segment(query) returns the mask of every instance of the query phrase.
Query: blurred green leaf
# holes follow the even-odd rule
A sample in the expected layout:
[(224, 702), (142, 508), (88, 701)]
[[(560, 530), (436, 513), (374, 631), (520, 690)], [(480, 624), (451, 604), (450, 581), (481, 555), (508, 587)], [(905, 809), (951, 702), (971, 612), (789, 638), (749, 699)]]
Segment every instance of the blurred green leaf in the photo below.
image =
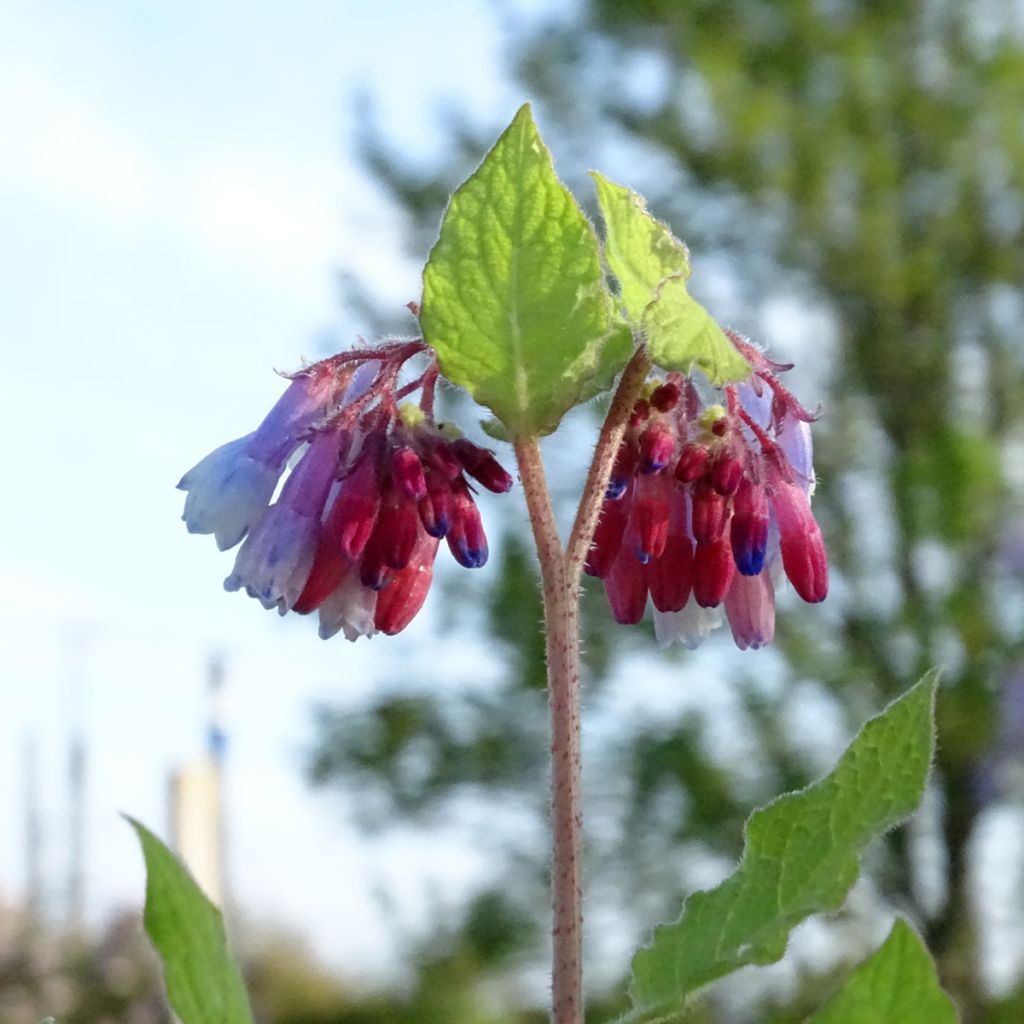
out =
[(596, 234), (572, 196), (555, 175), (551, 157), (536, 128), (528, 105), (523, 106), (474, 174), (453, 195), (425, 270), (421, 320), (425, 340), (436, 350), (443, 374), (469, 391), (477, 401), (491, 410), (513, 437), (552, 432), (566, 411), (607, 383), (629, 355), (632, 341), (616, 315), (603, 270)]
[(904, 920), (897, 919), (886, 941), (879, 950), (857, 968), (842, 987), (807, 1024), (957, 1024), (957, 1015), (949, 998), (940, 988), (934, 963), (920, 938)]
[(630, 993), (634, 1007), (626, 1021), (677, 1020), (687, 996), (698, 988), (747, 964), (770, 964), (783, 956), (790, 929), (813, 913), (838, 909), (859, 874), (858, 855), (867, 843), (906, 817), (917, 805), (923, 793), (933, 748), (933, 706), (936, 678), (932, 672), (907, 693), (866, 724), (829, 776), (799, 792), (786, 795), (750, 816), (744, 853), (737, 871), (714, 890), (695, 893), (685, 903), (679, 921), (656, 929), (652, 942), (634, 956)]
[(703, 307), (689, 294), (685, 281), (691, 274), (687, 247), (647, 211), (643, 198), (631, 189), (615, 184), (597, 172), (591, 172), (606, 226), (605, 259), (620, 283), (622, 302), (631, 321), (644, 332), (651, 359), (662, 368), (689, 373), (695, 365), (716, 385), (747, 377), (751, 368)]
[(179, 859), (155, 836), (137, 821), (128, 818), (141, 843), (147, 870), (146, 900), (144, 918), (145, 928), (163, 962), (166, 986), (170, 1004), (183, 1024), (251, 1024), (252, 1018), (240, 974), (229, 953), (221, 913), (201, 890)]

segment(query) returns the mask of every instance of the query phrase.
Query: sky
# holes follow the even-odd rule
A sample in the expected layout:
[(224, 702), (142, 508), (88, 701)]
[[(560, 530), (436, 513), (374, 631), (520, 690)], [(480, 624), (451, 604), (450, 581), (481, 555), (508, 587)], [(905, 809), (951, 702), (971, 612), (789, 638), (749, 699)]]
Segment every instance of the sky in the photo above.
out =
[(41, 867), (58, 918), (68, 855), (67, 743), (77, 723), (89, 749), (85, 859), (89, 919), (141, 903), (144, 879), (134, 838), (116, 815), (127, 811), (165, 834), (167, 772), (202, 749), (205, 665), (214, 653), (226, 659), (231, 870), (238, 900), (252, 916), (280, 921), (309, 935), (317, 948), (354, 971), (379, 969), (389, 939), (372, 891), (384, 878), (414, 912), (424, 886), (472, 878), (475, 864), (464, 849), (455, 857), (439, 836), (408, 871), (409, 850), (399, 842), (369, 846), (354, 833), (337, 798), (312, 795), (301, 779), (314, 699), (364, 701), (376, 680), (429, 649), (436, 610), (429, 610), (394, 644), (320, 642), (311, 623), (283, 621), (220, 587), (232, 559), (183, 529), (177, 478), (207, 451), (254, 428), (283, 388), (274, 372), (321, 354), (326, 334), (349, 341), (358, 329), (338, 306), (336, 274), (344, 265), (397, 307), (419, 296), (419, 265), (401, 256), (401, 222), (354, 157), (352, 99), (357, 88), (375, 95), (390, 136), (429, 153), (437, 101), (452, 97), (487, 120), (508, 120), (521, 101), (501, 76), (499, 16), (489, 3), (453, 0), (440, 20), (430, 6), (408, 2), (299, 4), (6, 1), (0, 14), (0, 361), (6, 393), (0, 411), (10, 444), (0, 551), (0, 822), (0, 901), (14, 901), (24, 881), (25, 744), (37, 744), (44, 834)]

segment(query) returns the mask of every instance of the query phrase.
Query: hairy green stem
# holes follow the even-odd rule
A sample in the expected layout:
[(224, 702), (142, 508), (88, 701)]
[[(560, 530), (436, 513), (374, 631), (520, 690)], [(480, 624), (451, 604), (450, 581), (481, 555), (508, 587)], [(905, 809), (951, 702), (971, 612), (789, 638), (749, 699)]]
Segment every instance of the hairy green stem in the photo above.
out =
[(650, 365), (641, 347), (627, 365), (602, 428), (567, 549), (562, 549), (538, 442), (534, 436), (515, 441), (515, 451), (540, 564), (544, 607), (547, 669), (551, 732), (551, 787), (553, 947), (551, 1024), (583, 1024), (582, 964), (582, 843), (579, 607), (581, 571), (592, 539), (618, 446)]

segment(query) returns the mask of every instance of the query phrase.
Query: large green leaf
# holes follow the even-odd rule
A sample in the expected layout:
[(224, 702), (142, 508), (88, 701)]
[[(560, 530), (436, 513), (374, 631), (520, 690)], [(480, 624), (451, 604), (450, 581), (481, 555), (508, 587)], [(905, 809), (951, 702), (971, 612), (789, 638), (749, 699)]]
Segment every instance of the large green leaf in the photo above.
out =
[(629, 357), (633, 340), (616, 313), (606, 283), (596, 234), (569, 191), (558, 181), (548, 152), (525, 104), (478, 169), (454, 194), (426, 268), (420, 318), (424, 338), (437, 352), (442, 372), (492, 411), (512, 437), (551, 432), (567, 410), (607, 384)]
[(643, 198), (628, 188), (615, 184), (597, 172), (591, 172), (606, 226), (605, 259), (619, 282), (621, 301), (632, 324), (643, 331), (652, 361), (664, 368), (689, 373), (695, 365), (716, 385), (749, 376), (750, 367), (718, 325), (689, 292), (685, 283), (691, 272), (687, 247), (647, 211)]
[(146, 902), (144, 916), (145, 927), (163, 962), (166, 986), (170, 1003), (183, 1024), (252, 1024), (252, 1018), (241, 977), (229, 953), (221, 914), (200, 889), (180, 860), (155, 836), (139, 823), (128, 818), (140, 839), (147, 869)]
[(957, 1024), (957, 1015), (952, 1003), (939, 984), (934, 963), (918, 935), (904, 920), (897, 919), (886, 941), (879, 950), (857, 968), (842, 987), (807, 1024)]
[(690, 895), (677, 922), (656, 929), (651, 943), (634, 956), (630, 991), (634, 1007), (627, 1021), (677, 1020), (687, 996), (698, 988), (745, 965), (773, 963), (783, 955), (790, 929), (813, 913), (838, 909), (858, 875), (858, 856), (869, 841), (906, 817), (919, 804), (932, 756), (935, 674), (930, 674), (877, 717), (868, 722), (829, 775), (800, 792), (785, 795), (752, 815), (747, 825), (745, 849), (736, 872), (715, 889)]

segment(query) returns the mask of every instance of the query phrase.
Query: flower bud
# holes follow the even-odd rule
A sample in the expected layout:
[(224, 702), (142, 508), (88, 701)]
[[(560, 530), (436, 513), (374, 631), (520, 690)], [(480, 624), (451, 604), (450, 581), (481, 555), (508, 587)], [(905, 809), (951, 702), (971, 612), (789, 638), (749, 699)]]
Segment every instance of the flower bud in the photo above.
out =
[(712, 461), (710, 473), (712, 485), (717, 492), (724, 496), (730, 496), (735, 493), (743, 477), (743, 465), (741, 461), (726, 450), (721, 450)]
[(488, 547), (479, 511), (465, 482), (460, 479), (453, 482), (451, 494), (451, 516), (450, 527), (446, 539), (451, 553), (460, 564), (467, 568), (476, 568), (484, 565), (488, 557)]
[(422, 455), (424, 462), (449, 480), (454, 480), (462, 475), (462, 464), (452, 448), (451, 443), (440, 436), (421, 436)]
[(327, 526), (328, 531), (337, 538), (342, 553), (350, 560), (357, 561), (365, 548), (376, 524), (380, 502), (380, 445), (373, 440), (367, 440), (356, 464), (342, 483), (341, 488), (329, 515)]
[(684, 447), (675, 470), (676, 479), (685, 485), (694, 483), (704, 474), (709, 458), (709, 453), (706, 447), (690, 443)]
[(426, 484), (422, 462), (414, 450), (406, 445), (394, 450), (391, 455), (391, 477), (400, 493), (409, 500), (418, 501), (426, 495)]
[(658, 386), (652, 393), (649, 400), (651, 406), (661, 412), (667, 412), (675, 408), (679, 400), (681, 393), (679, 385), (670, 380)]
[(443, 538), (449, 530), (451, 505), (451, 487), (447, 479), (431, 470), (426, 476), (427, 495), (418, 503), (418, 512), (424, 528), (429, 535), (436, 538)]
[(513, 482), (511, 475), (501, 466), (491, 451), (481, 448), (466, 439), (462, 438), (452, 442), (452, 448), (465, 470), (487, 489), (495, 493), (504, 493), (511, 489)]
[(763, 487), (744, 477), (733, 499), (733, 513), (730, 529), (731, 545), (736, 566), (740, 573), (747, 576), (754, 576), (761, 572), (764, 564), (767, 547), (770, 517), (768, 499)]
[(375, 528), (366, 545), (359, 564), (360, 581), (362, 585), (376, 591), (383, 591), (392, 581), (394, 574), (387, 564), (385, 558), (385, 539), (379, 528)]
[(621, 624), (629, 625), (638, 623), (642, 618), (645, 610), (648, 590), (647, 585), (646, 569), (635, 557), (626, 545), (622, 545), (605, 578), (605, 589), (614, 618)]
[(637, 463), (637, 457), (634, 445), (624, 441), (619, 446), (606, 491), (606, 498), (612, 500), (621, 498), (634, 476)]
[(629, 516), (631, 504), (630, 500), (621, 501), (608, 498), (604, 501), (584, 570), (590, 576), (604, 578), (619, 552)]
[(640, 563), (646, 565), (662, 556), (668, 537), (669, 517), (668, 501), (661, 495), (646, 494), (633, 500), (624, 539), (624, 547), (630, 550)]
[(388, 635), (394, 635), (405, 629), (422, 607), (432, 582), (433, 567), (438, 541), (421, 530), (418, 536), (416, 547), (406, 567), (397, 573), (390, 585), (379, 594), (376, 604), (374, 622), (375, 629)]
[(639, 440), (640, 460), (640, 470), (645, 473), (656, 473), (663, 469), (671, 460), (675, 444), (674, 436), (667, 426), (660, 422), (654, 422), (640, 436)]
[(697, 545), (693, 562), (693, 596), (699, 606), (707, 608), (719, 606), (726, 594), (735, 573), (735, 569), (730, 545), (726, 538), (720, 537), (712, 543)]
[(676, 528), (674, 515), (662, 556), (648, 566), (648, 583), (653, 604), (660, 612), (675, 612), (681, 610), (686, 604), (691, 592), (693, 563), (693, 544), (686, 532)]
[(646, 399), (639, 399), (635, 404), (631, 413), (629, 424), (632, 427), (636, 427), (648, 419), (650, 415), (650, 406)]
[(820, 602), (828, 595), (828, 571), (827, 556), (821, 531), (812, 514), (808, 498), (801, 488), (782, 479), (780, 471), (773, 471), (771, 503), (778, 523), (783, 566), (787, 576), (802, 599), (810, 603)]
[(709, 544), (719, 539), (723, 534), (728, 517), (729, 508), (727, 499), (715, 490), (707, 478), (703, 478), (694, 487), (692, 497), (692, 534), (698, 544)]
[(386, 496), (382, 502), (375, 531), (381, 545), (381, 556), (385, 565), (390, 569), (401, 570), (407, 565), (412, 554), (420, 528), (419, 516), (416, 504), (401, 496), (393, 487), (389, 487)]
[(293, 610), (300, 614), (306, 614), (318, 608), (328, 596), (340, 586), (352, 563), (343, 555), (337, 535), (328, 526), (330, 519), (329, 513), (320, 529), (315, 557), (303, 590), (293, 606)]

